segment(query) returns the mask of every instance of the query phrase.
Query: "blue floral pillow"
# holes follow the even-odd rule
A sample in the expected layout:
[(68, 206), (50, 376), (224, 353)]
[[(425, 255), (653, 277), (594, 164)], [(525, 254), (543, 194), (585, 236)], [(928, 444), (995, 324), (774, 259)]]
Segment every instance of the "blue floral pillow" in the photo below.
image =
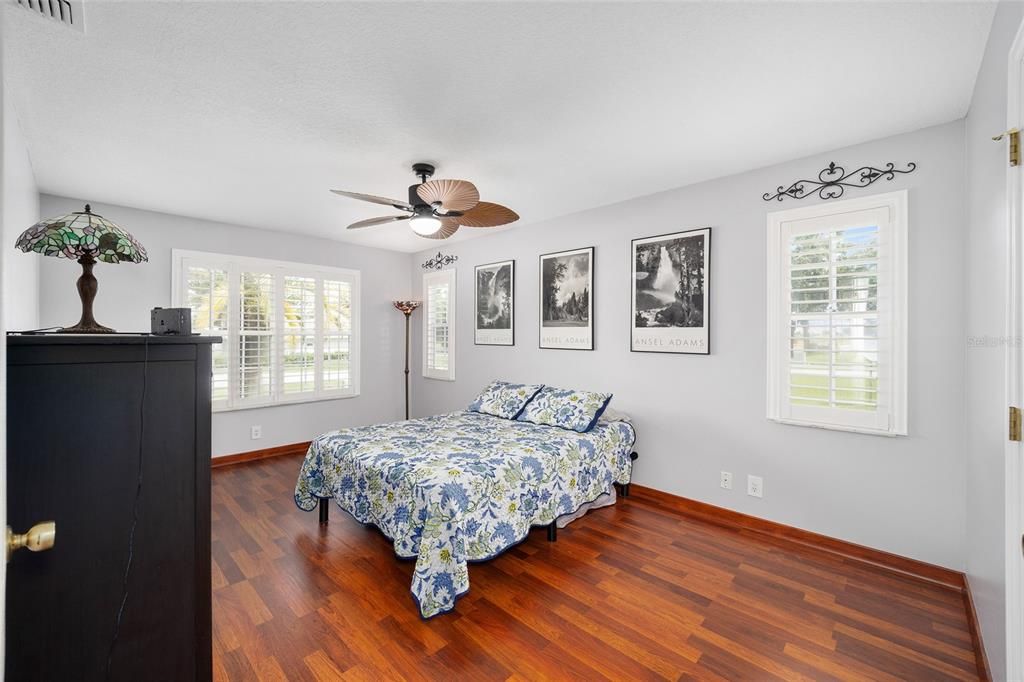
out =
[(509, 419), (515, 419), (534, 396), (542, 389), (544, 385), (532, 385), (516, 384), (500, 381), (493, 381), (474, 401), (468, 408), (471, 411), (482, 413)]
[(612, 394), (557, 389), (552, 387), (544, 387), (528, 405), (516, 419), (536, 424), (554, 426), (582, 433), (592, 429), (612, 398)]

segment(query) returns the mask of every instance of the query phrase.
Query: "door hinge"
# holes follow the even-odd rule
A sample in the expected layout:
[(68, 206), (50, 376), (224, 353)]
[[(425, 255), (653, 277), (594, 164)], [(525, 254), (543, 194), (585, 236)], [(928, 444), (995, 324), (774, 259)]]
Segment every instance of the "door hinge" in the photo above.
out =
[(1008, 439), (1011, 441), (1022, 441), (1022, 420), (1021, 409), (1014, 406), (1009, 406), (1009, 428)]
[(993, 140), (997, 141), (1001, 140), (1005, 137), (1009, 136), (1009, 166), (1014, 167), (1020, 165), (1020, 130), (1017, 128), (1013, 128), (992, 138)]

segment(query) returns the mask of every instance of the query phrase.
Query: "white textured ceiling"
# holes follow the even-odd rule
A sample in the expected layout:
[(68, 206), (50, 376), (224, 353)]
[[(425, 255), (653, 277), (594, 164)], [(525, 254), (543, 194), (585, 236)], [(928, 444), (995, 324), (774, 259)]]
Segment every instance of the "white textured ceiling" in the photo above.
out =
[[(994, 10), (992, 3), (451, 3), (169, 2), (85, 0), (86, 34), (53, 25), (5, 1), (5, 81), (21, 120), (40, 189), (46, 192), (263, 228), (292, 231), (410, 252), (438, 245), (413, 235), (403, 222), (346, 233), (345, 224), (392, 210), (333, 196), (330, 187), (404, 198), (412, 161), (436, 162), (439, 176), (476, 182), (483, 199), (506, 204), (520, 213), (523, 224), (965, 116)], [(454, 240), (487, 233), (464, 227)]]

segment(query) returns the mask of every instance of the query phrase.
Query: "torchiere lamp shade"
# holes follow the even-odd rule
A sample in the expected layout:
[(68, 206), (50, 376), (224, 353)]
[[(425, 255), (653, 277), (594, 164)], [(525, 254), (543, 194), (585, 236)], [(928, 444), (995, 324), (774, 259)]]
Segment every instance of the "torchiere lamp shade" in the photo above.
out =
[(392, 301), (395, 308), (407, 316), (420, 306), (420, 302), (416, 301)]
[(79, 294), (82, 301), (82, 317), (77, 325), (59, 330), (64, 333), (110, 333), (114, 330), (98, 324), (93, 317), (92, 306), (97, 289), (97, 282), (92, 273), (93, 265), (98, 261), (108, 263), (138, 263), (148, 261), (146, 250), (133, 236), (114, 223), (91, 212), (91, 207), (87, 204), (84, 210), (40, 221), (21, 234), (16, 243), (16, 247), (25, 252), (35, 252), (47, 256), (74, 259), (82, 265), (83, 273), (77, 283)]

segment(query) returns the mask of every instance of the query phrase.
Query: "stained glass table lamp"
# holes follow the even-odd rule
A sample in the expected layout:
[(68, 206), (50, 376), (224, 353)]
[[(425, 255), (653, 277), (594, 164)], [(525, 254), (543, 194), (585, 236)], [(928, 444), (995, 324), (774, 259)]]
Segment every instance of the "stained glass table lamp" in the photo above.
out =
[(148, 256), (143, 246), (131, 235), (115, 224), (91, 212), (91, 207), (87, 204), (84, 210), (41, 221), (31, 227), (21, 234), (16, 243), (16, 247), (25, 252), (35, 252), (47, 256), (74, 259), (82, 266), (83, 272), (77, 282), (77, 287), (82, 304), (81, 319), (75, 326), (59, 329), (60, 333), (77, 333), (81, 334), (114, 333), (113, 329), (98, 324), (93, 315), (93, 303), (97, 290), (97, 281), (92, 272), (95, 262), (116, 263), (127, 262), (136, 263), (148, 261)]

